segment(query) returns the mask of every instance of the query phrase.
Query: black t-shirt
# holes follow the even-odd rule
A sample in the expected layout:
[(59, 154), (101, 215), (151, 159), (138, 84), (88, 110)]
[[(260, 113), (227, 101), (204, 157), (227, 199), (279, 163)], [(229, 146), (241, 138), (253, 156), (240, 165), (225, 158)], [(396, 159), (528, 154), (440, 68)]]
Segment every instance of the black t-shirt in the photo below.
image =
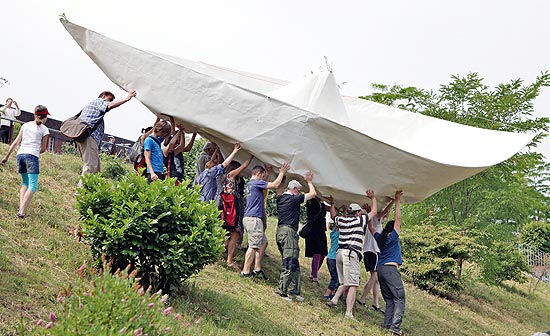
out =
[(288, 193), (284, 193), (276, 198), (277, 203), (278, 221), (278, 225), (285, 225), (291, 227), (296, 230), (298, 230), (299, 221), (300, 217), (300, 205), (304, 202), (305, 198), (305, 194), (301, 194), (293, 195)]

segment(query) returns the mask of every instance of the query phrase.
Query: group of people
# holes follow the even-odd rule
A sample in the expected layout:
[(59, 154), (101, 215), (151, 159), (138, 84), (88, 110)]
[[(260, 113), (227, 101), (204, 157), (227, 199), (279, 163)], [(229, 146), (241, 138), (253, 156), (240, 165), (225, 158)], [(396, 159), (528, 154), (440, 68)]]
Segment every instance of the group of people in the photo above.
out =
[[(402, 263), (399, 235), (401, 222), (400, 207), (401, 191), (397, 191), (393, 200), (381, 212), (377, 211), (376, 197), (372, 190), (367, 190), (366, 195), (372, 204), (362, 206), (352, 202), (340, 216), (330, 195), (324, 202), (317, 194), (313, 181), (314, 176), (310, 171), (304, 178), (309, 190), (302, 194), (302, 184), (296, 180), (286, 181), (285, 175), (290, 167), (288, 162), (279, 167), (277, 176), (271, 182), (272, 167), (268, 165), (256, 165), (251, 170), (251, 176), (247, 183), (242, 175), (254, 159), (251, 154), (242, 164), (233, 159), (242, 148), (240, 144), (235, 144), (231, 153), (224, 159), (217, 144), (207, 143), (197, 161), (195, 183), (199, 186), (202, 202), (214, 201), (219, 206), (228, 238), (225, 242), (228, 267), (239, 270), (243, 278), (253, 277), (267, 279), (261, 265), (268, 243), (266, 232), (266, 203), (268, 190), (275, 189), (278, 223), (275, 238), (282, 262), (277, 295), (286, 300), (301, 302), (301, 275), (299, 261), (299, 230), (301, 206), (306, 204), (306, 221), (311, 222), (312, 228), (306, 239), (306, 256), (312, 258), (311, 281), (318, 283), (318, 272), (326, 256), (331, 280), (325, 295), (329, 308), (338, 305), (339, 299), (345, 297), (346, 307), (345, 317), (353, 319), (353, 308), (356, 301), (364, 305), (367, 294), (373, 292), (373, 310), (381, 311), (378, 301), (378, 286), (386, 303), (383, 327), (396, 334), (402, 335), (401, 323), (405, 308), (405, 292), (398, 268)], [(189, 144), (185, 144), (184, 126), (157, 118), (153, 127), (144, 131), (140, 138), (146, 163), (145, 174), (149, 182), (174, 176), (178, 182), (184, 178), (183, 152), (191, 150), (197, 133), (194, 133)], [(34, 120), (23, 125), (19, 134), (0, 163), (5, 164), (18, 145), (17, 166), (22, 178), (17, 218), (25, 218), (29, 204), (38, 185), (39, 155), (47, 149), (49, 130), (44, 125), (49, 113), (45, 106), (37, 105)], [(117, 101), (111, 92), (105, 91), (81, 110), (80, 118), (90, 126), (91, 135), (76, 145), (83, 162), (82, 174), (100, 172), (99, 148), (104, 134), (104, 117), (106, 113), (136, 97), (136, 91), (131, 91), (126, 98)], [(242, 269), (234, 262), (235, 247), (241, 244), (245, 231), (249, 240)], [(360, 262), (362, 258), (370, 275), (360, 299), (355, 298), (360, 282)], [(392, 205), (395, 205), (395, 219), (390, 221), (382, 228)], [(326, 227), (330, 230), (330, 250), (327, 249)], [(325, 220), (327, 211), (330, 215), (329, 221)]]
[[(234, 160), (236, 154), (242, 149), (240, 144), (235, 144), (231, 153), (224, 159), (215, 143), (208, 143), (197, 161), (197, 175), (194, 182), (200, 186), (202, 202), (215, 201), (223, 212), (228, 208), (224, 205), (226, 194), (233, 195), (231, 203), (237, 204), (232, 226), (224, 219), (228, 238), (226, 242), (227, 264), (229, 268), (239, 269), (234, 260), (235, 247), (246, 231), (248, 238), (248, 246), (240, 276), (245, 277), (267, 278), (262, 269), (262, 261), (268, 242), (266, 234), (266, 198), (268, 189), (275, 189), (278, 221), (275, 238), (282, 262), (276, 294), (288, 301), (302, 302), (299, 239), (301, 205), (306, 205), (306, 220), (312, 226), (306, 238), (306, 257), (312, 257), (311, 281), (318, 283), (318, 272), (326, 255), (331, 280), (325, 295), (329, 307), (337, 306), (339, 298), (346, 297), (346, 317), (353, 319), (353, 309), (355, 302), (365, 305), (366, 296), (373, 291), (373, 310), (385, 313), (383, 327), (395, 334), (402, 335), (401, 323), (405, 308), (405, 295), (403, 283), (398, 268), (402, 263), (399, 235), (401, 223), (400, 208), (401, 191), (397, 191), (391, 201), (381, 212), (377, 212), (377, 203), (373, 190), (367, 190), (366, 195), (372, 204), (359, 205), (354, 203), (345, 208), (342, 215), (338, 215), (331, 195), (324, 201), (317, 195), (311, 171), (303, 177), (308, 186), (307, 192), (302, 193), (302, 184), (296, 180), (286, 181), (285, 175), (290, 167), (288, 163), (283, 164), (274, 180), (270, 182), (271, 166), (256, 165), (252, 169), (249, 181), (245, 183), (241, 175), (255, 158), (251, 155), (242, 164)], [(360, 298), (356, 299), (356, 294), (360, 281), (360, 259), (364, 259), (366, 269), (371, 275)], [(395, 219), (382, 226), (393, 205), (395, 205)], [(381, 310), (378, 300), (379, 289), (386, 303), (385, 312)], [(326, 233), (327, 226), (330, 230), (331, 247), (328, 252)], [(330, 215), (330, 221), (326, 221), (327, 211)]]

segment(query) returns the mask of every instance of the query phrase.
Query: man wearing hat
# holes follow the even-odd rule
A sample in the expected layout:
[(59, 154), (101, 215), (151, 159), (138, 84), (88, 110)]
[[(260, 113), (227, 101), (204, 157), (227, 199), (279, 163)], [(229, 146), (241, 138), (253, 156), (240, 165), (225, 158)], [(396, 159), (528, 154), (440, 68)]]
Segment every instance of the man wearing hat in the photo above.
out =
[(332, 299), (326, 303), (330, 307), (336, 306), (339, 298), (347, 291), (346, 298), (346, 310), (345, 317), (353, 320), (353, 307), (355, 302), (356, 292), (360, 282), (360, 263), (362, 255), (363, 240), (369, 220), (377, 215), (377, 205), (375, 196), (373, 190), (367, 190), (366, 195), (372, 201), (371, 210), (367, 215), (362, 214), (362, 207), (355, 203), (351, 203), (348, 208), (346, 217), (340, 216), (336, 216), (336, 211), (333, 202), (330, 210), (331, 216), (339, 229), (340, 233), (338, 244), (337, 259), (337, 271), (339, 280), (341, 285)]
[(39, 155), (47, 150), (49, 141), (49, 131), (45, 124), (49, 113), (46, 107), (42, 105), (35, 106), (34, 120), (23, 124), (17, 137), (10, 146), (7, 152), (1, 162), (2, 165), (5, 165), (14, 149), (18, 146), (20, 146), (16, 156), (18, 171), (21, 175), (22, 179), (22, 184), (20, 192), (20, 202), (17, 217), (21, 219), (25, 218), (27, 214), (27, 209), (38, 186), (39, 164)]
[(278, 219), (278, 225), (276, 233), (276, 240), (279, 251), (282, 257), (282, 266), (277, 293), (286, 300), (290, 301), (294, 300), (301, 303), (304, 299), (301, 295), (299, 257), (299, 243), (298, 228), (300, 216), (300, 205), (315, 197), (316, 193), (314, 186), (312, 182), (313, 174), (308, 172), (305, 178), (309, 188), (308, 193), (304, 194), (301, 193), (302, 186), (298, 181), (294, 180), (288, 182), (287, 191), (282, 194), (282, 187), (278, 187), (276, 196)]

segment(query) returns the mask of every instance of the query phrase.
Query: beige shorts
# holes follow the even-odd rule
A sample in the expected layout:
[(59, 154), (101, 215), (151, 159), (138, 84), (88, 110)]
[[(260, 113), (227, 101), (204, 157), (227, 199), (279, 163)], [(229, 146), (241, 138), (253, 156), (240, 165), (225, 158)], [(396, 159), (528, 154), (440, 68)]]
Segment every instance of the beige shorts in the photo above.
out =
[(248, 246), (251, 248), (259, 249), (262, 245), (268, 242), (267, 238), (264, 231), (264, 226), (261, 218), (253, 217), (243, 217), (243, 223), (244, 227), (248, 235)]
[(337, 255), (336, 262), (338, 277), (341, 284), (345, 286), (354, 286), (358, 287), (360, 283), (360, 264), (357, 253), (348, 249), (337, 249)]

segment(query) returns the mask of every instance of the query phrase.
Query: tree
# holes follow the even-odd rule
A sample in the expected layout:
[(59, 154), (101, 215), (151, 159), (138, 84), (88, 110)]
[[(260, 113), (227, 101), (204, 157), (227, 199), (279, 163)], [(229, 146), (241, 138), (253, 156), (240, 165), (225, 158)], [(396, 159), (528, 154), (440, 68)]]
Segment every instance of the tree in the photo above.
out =
[(548, 199), (545, 193), (548, 189), (548, 167), (544, 161), (544, 156), (536, 151), (536, 145), (549, 133), (548, 118), (533, 118), (533, 103), (540, 93), (541, 87), (550, 87), (550, 73), (544, 71), (532, 84), (526, 84), (520, 79), (491, 88), (484, 84), (482, 78), (475, 72), (462, 77), (452, 75), (450, 83), (441, 85), (438, 91), (430, 91), (413, 87), (391, 86), (377, 84), (373, 85), (374, 93), (360, 98), (367, 99), (430, 116), (472, 126), (495, 130), (519, 132), (531, 132), (537, 134), (527, 148), (506, 161), (449, 187), (416, 204), (404, 207), (403, 218), (407, 223), (423, 223), (425, 218), (431, 214), (436, 222), (463, 229), (468, 233), (476, 233), (477, 240), (488, 247), (493, 245), (492, 240), (515, 241), (519, 230), (525, 224), (533, 219), (547, 220), (549, 212)]

